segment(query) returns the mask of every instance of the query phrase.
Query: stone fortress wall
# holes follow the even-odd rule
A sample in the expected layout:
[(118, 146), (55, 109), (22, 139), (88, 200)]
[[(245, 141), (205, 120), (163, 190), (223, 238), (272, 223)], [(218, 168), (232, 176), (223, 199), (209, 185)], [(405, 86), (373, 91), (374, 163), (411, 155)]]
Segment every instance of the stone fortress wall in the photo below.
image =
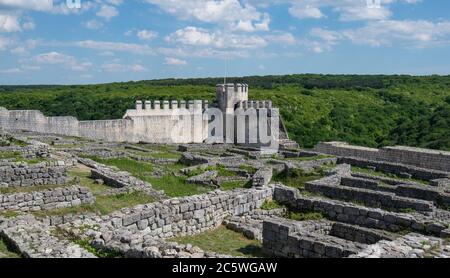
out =
[(411, 165), (419, 167), (443, 171), (450, 172), (450, 152), (401, 146), (387, 147), (378, 149), (355, 146), (342, 142), (329, 142), (325, 143), (321, 143), (316, 146), (315, 150), (319, 152), (338, 156), (360, 158), (368, 160), (378, 160), (396, 163)]
[[(209, 115), (215, 115), (210, 109), (208, 101), (203, 100), (177, 101), (144, 101), (137, 100), (135, 109), (127, 110), (122, 119), (86, 121), (80, 121), (74, 117), (69, 116), (59, 117), (46, 117), (42, 112), (35, 110), (10, 110), (0, 107), (0, 127), (7, 130), (23, 130), (51, 134), (81, 137), (112, 142), (125, 142), (136, 143), (140, 142), (165, 144), (170, 143), (204, 143), (210, 134), (209, 129), (213, 128), (210, 122)], [(262, 108), (272, 110), (272, 103), (268, 101), (248, 101), (248, 84), (221, 84), (216, 87), (217, 106), (226, 116), (224, 120), (229, 116), (234, 124), (238, 118), (234, 111), (239, 107), (246, 111), (254, 108), (257, 112)], [(255, 128), (247, 122), (244, 127), (226, 123), (222, 126), (224, 137), (233, 133), (236, 134), (236, 128), (244, 128), (246, 133)], [(279, 127), (274, 127), (277, 131)]]
[(176, 106), (169, 107), (166, 102), (163, 102), (163, 109), (156, 106), (159, 102), (154, 102), (155, 107), (143, 109), (141, 101), (136, 101), (136, 109), (127, 111), (123, 119), (111, 120), (85, 121), (79, 121), (74, 117), (45, 117), (42, 112), (33, 110), (20, 110), (10, 111), (0, 107), (0, 124), (4, 129), (15, 130), (24, 130), (52, 134), (82, 137), (113, 142), (126, 142), (136, 143), (141, 141), (149, 143), (202, 143), (205, 139), (207, 128), (207, 122), (203, 121), (203, 112), (202, 101), (197, 101), (189, 102), (187, 109), (182, 111)]

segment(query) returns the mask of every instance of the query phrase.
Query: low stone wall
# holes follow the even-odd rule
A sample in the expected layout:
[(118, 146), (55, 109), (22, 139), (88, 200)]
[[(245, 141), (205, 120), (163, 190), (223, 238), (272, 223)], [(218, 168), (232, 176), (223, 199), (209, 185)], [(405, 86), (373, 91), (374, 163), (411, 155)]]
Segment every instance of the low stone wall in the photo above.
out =
[(86, 188), (75, 186), (71, 186), (73, 187), (59, 188), (44, 191), (40, 191), (25, 193), (17, 193), (0, 195), (0, 211), (24, 211), (22, 212), (45, 210), (76, 206), (83, 204), (92, 204), (95, 200), (91, 192)]
[(450, 244), (438, 238), (411, 233), (392, 241), (381, 241), (376, 244), (368, 246), (368, 247), (357, 254), (349, 256), (352, 258), (450, 258)]
[(107, 166), (96, 162), (90, 159), (78, 158), (78, 162), (90, 168), (91, 168), (91, 178), (95, 180), (101, 180), (105, 184), (115, 188), (122, 189), (129, 192), (134, 191), (142, 191), (148, 194), (158, 200), (166, 198), (166, 197), (163, 191), (159, 191), (153, 188), (150, 184), (143, 181), (133, 176), (129, 173), (125, 171), (120, 171), (116, 168)]
[[(321, 233), (309, 232), (302, 232), (302, 228), (292, 224), (292, 222), (281, 220), (268, 220), (263, 222), (263, 250), (265, 254), (272, 256), (288, 258), (338, 258), (347, 257), (358, 253), (367, 246), (364, 244), (358, 243)], [(325, 227), (326, 230), (331, 227)]]
[(78, 245), (66, 239), (59, 238), (54, 235), (52, 227), (41, 221), (36, 219), (31, 215), (25, 215), (12, 219), (3, 221), (0, 218), (0, 236), (10, 245), (21, 254), (24, 258), (94, 258), (97, 257)]
[(353, 187), (342, 186), (338, 183), (336, 184), (329, 182), (327, 182), (329, 178), (325, 178), (320, 180), (306, 183), (305, 186), (305, 190), (309, 192), (318, 193), (327, 197), (345, 201), (358, 201), (363, 203), (368, 206), (375, 207), (380, 207), (386, 209), (399, 211), (403, 209), (413, 209), (417, 211), (433, 211), (434, 206), (432, 202), (396, 196), (394, 193), (376, 191), (368, 189)]
[(273, 172), (272, 168), (268, 167), (264, 167), (259, 169), (258, 169), (256, 173), (253, 175), (252, 180), (252, 186), (255, 187), (267, 186), (270, 182), (272, 178)]
[(405, 229), (422, 233), (427, 233), (439, 236), (443, 230), (447, 229), (447, 224), (435, 221), (423, 215), (390, 212), (379, 209), (365, 207), (349, 203), (316, 197), (309, 197), (301, 195), (298, 190), (281, 185), (276, 185), (274, 189), (274, 200), (286, 205), (291, 209), (295, 211), (312, 211), (324, 213), (328, 219), (349, 224), (354, 224), (370, 228), (374, 228), (396, 232)]
[(403, 184), (399, 183), (396, 185), (391, 185), (381, 184), (375, 179), (369, 179), (353, 177), (341, 177), (341, 185), (358, 188), (363, 188), (377, 191), (381, 191), (394, 193), (398, 196), (417, 199), (425, 200), (434, 202), (437, 205), (445, 207), (450, 206), (450, 194), (445, 192), (441, 188), (430, 186), (423, 185), (419, 184)]
[(220, 225), (227, 216), (242, 215), (260, 207), (265, 200), (272, 197), (273, 188), (269, 187), (265, 187), (261, 189), (240, 190), (242, 189), (227, 192), (219, 191), (215, 191), (211, 193), (189, 197), (165, 200), (161, 202), (138, 206), (132, 209), (125, 209), (120, 212), (111, 215), (111, 229), (114, 230), (118, 228), (135, 231), (139, 231), (147, 235), (160, 238), (166, 238), (174, 236), (182, 236), (194, 234), (211, 229)]
[(315, 151), (345, 157), (351, 157), (369, 160), (379, 160), (410, 165), (443, 171), (450, 172), (450, 152), (436, 150), (424, 149), (400, 146), (392, 147), (386, 147), (378, 149), (355, 146), (342, 142), (328, 142), (319, 144), (315, 147)]
[(437, 179), (445, 178), (449, 177), (450, 173), (436, 170), (432, 170), (411, 166), (406, 165), (387, 162), (377, 161), (354, 158), (338, 157), (338, 163), (342, 163), (349, 164), (353, 166), (361, 167), (366, 168), (372, 168), (376, 170), (397, 175), (401, 177), (409, 177), (429, 181)]
[[(23, 187), (41, 185), (61, 185), (65, 183), (67, 178), (66, 175), (66, 170), (65, 166), (58, 166), (58, 163), (48, 163), (44, 162), (38, 164), (30, 165), (23, 163), (0, 162), (0, 184), (4, 182), (6, 187), (15, 186), (19, 186)], [(62, 161), (60, 165), (64, 165)]]

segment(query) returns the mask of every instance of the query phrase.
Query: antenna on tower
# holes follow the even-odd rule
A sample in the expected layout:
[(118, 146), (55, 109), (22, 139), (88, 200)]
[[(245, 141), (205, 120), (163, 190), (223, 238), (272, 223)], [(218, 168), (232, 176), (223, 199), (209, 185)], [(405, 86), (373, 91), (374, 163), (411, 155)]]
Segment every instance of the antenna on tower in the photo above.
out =
[(226, 57), (225, 55), (225, 70), (224, 81), (224, 85), (228, 84), (226, 83), (228, 71), (228, 57), (225, 53)]

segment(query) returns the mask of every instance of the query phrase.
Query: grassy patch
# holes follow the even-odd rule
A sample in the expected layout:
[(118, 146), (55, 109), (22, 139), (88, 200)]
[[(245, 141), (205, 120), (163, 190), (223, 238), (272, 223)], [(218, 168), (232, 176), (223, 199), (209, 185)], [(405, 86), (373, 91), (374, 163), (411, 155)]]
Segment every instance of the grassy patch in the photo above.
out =
[(14, 218), (20, 215), (21, 215), (21, 213), (16, 211), (2, 211), (4, 212), (0, 212), (0, 216), (10, 219), (10, 218)]
[(91, 159), (99, 163), (116, 167), (123, 171), (126, 171), (130, 173), (134, 176), (142, 179), (145, 175), (147, 173), (151, 173), (153, 170), (153, 165), (149, 163), (135, 161), (135, 160), (124, 158), (104, 159), (97, 157), (93, 156), (95, 157), (88, 157)]
[(249, 174), (253, 174), (256, 173), (257, 170), (253, 167), (249, 165), (243, 164), (238, 167), (242, 170), (243, 170), (247, 171)]
[(88, 168), (84, 169), (76, 168), (70, 168), (68, 171), (68, 176), (71, 177), (78, 177), (80, 181), (79, 183), (81, 186), (89, 188), (90, 191), (95, 195), (100, 194), (107, 191), (111, 189), (112, 188), (108, 186), (103, 184), (96, 184), (94, 180), (90, 178), (90, 171)]
[(246, 181), (225, 181), (220, 184), (220, 189), (224, 191), (228, 191), (240, 188), (244, 188), (246, 184)]
[(324, 176), (322, 173), (318, 172), (306, 173), (302, 171), (298, 170), (293, 170), (291, 174), (289, 175), (284, 174), (286, 173), (281, 173), (277, 175), (276, 174), (273, 178), (275, 182), (280, 182), (286, 185), (287, 186), (299, 189), (304, 189), (304, 186), (306, 182), (317, 180), (323, 177)]
[(218, 171), (218, 175), (222, 177), (232, 177), (236, 176), (236, 172), (228, 170), (227, 168), (226, 170), (226, 167), (222, 165), (219, 165), (216, 167)]
[(100, 258), (123, 258), (123, 256), (120, 252), (101, 250), (97, 249), (92, 246), (88, 240), (81, 240), (77, 239), (79, 240), (73, 240), (73, 244), (74, 243), (80, 246), (89, 252)]
[(150, 175), (153, 170), (153, 165), (149, 163), (135, 161), (128, 159), (101, 159), (97, 157), (93, 157), (92, 159), (100, 163), (108, 165), (115, 166), (121, 170), (129, 172), (134, 176), (142, 180), (150, 183), (152, 187), (158, 190), (164, 190), (167, 196), (172, 197), (188, 196), (206, 193), (212, 189), (210, 189), (197, 185), (185, 183), (186, 177), (180, 176), (176, 176), (175, 173), (181, 169), (181, 165), (177, 163), (175, 164), (164, 166), (168, 173), (161, 177), (152, 177)]
[(21, 258), (21, 256), (15, 252), (14, 251), (13, 249), (8, 246), (5, 241), (0, 238), (0, 259), (9, 258)]
[(156, 152), (158, 153), (154, 153), (150, 154), (150, 156), (156, 159), (179, 159), (181, 158), (181, 154), (180, 153), (170, 152)]
[(92, 213), (96, 213), (104, 215), (108, 214), (126, 207), (133, 207), (137, 205), (151, 203), (155, 201), (154, 199), (145, 193), (136, 191), (132, 193), (127, 193), (109, 196), (97, 196), (94, 204), (77, 206), (46, 211), (42, 211), (34, 212), (33, 214), (38, 217), (55, 216), (61, 216), (69, 214), (75, 214), (73, 215)]
[(284, 216), (285, 218), (297, 221), (302, 221), (317, 220), (321, 220), (325, 218), (325, 217), (322, 213), (318, 212), (297, 212), (287, 211)]
[(0, 155), (0, 159), (10, 159), (14, 162), (25, 162), (29, 164), (35, 164), (40, 163), (46, 161), (48, 161), (48, 159), (42, 158), (35, 158), (29, 159), (23, 158), (20, 152), (1, 152)]
[(275, 201), (271, 200), (265, 200), (263, 204), (261, 205), (261, 209), (264, 210), (272, 210), (277, 209), (285, 207), (284, 206)]
[(151, 183), (152, 187), (158, 190), (164, 190), (166, 195), (170, 197), (178, 197), (189, 196), (207, 193), (212, 190), (206, 187), (193, 184), (188, 184), (185, 182), (186, 178), (173, 175), (169, 174), (164, 176), (160, 178), (152, 177), (147, 177), (143, 179)]
[(200, 248), (206, 251), (216, 252), (218, 253), (244, 257), (263, 257), (261, 245), (257, 240), (250, 240), (244, 237), (242, 234), (229, 230), (223, 226), (220, 226), (219, 228), (196, 235), (192, 236), (180, 237), (171, 239), (171, 241), (177, 242), (181, 244), (191, 244)]
[(391, 173), (387, 173), (370, 169), (352, 166), (352, 172), (357, 173), (367, 174), (380, 177), (391, 178), (409, 182), (413, 182), (422, 184), (429, 185), (429, 182), (427, 181), (422, 180), (413, 178), (403, 178)]

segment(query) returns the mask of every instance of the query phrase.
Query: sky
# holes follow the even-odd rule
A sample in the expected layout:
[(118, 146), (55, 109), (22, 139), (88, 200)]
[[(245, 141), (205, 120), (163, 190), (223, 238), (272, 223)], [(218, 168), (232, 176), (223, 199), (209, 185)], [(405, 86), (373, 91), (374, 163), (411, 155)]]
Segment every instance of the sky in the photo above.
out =
[(212, 77), (308, 73), (339, 74), (410, 74), (415, 75), (450, 74), (450, 1), (442, 0), (160, 0), (0, 0), (0, 84), (88, 84), (166, 78)]

